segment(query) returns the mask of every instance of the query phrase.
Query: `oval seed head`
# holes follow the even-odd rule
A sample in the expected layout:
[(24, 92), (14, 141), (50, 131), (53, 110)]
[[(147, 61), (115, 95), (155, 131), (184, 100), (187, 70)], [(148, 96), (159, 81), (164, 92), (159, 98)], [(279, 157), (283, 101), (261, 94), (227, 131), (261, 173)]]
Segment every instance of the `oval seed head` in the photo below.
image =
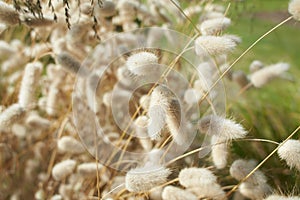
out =
[(63, 179), (72, 173), (75, 168), (76, 164), (76, 162), (77, 161), (73, 160), (68, 159), (70, 160), (65, 160), (56, 164), (53, 168), (52, 171), (52, 175), (55, 180), (59, 181)]
[(0, 22), (6, 24), (6, 25), (11, 26), (19, 24), (20, 21), (18, 12), (10, 5), (9, 5), (2, 1), (0, 1)]
[[(232, 177), (239, 181), (246, 177), (256, 166), (256, 161), (252, 160), (244, 160), (240, 159), (235, 161), (234, 161), (230, 168), (230, 173)], [(262, 184), (267, 182), (267, 180), (265, 176), (260, 170), (256, 170), (246, 181), (246, 182), (254, 184), (258, 184), (260, 183)]]
[(264, 183), (260, 184), (254, 184), (246, 182), (244, 182), (239, 186), (239, 190), (242, 195), (248, 198), (253, 199), (263, 199), (271, 192), (271, 188), (268, 184)]
[(83, 177), (96, 177), (97, 175), (97, 168), (98, 170), (101, 169), (103, 166), (102, 165), (98, 163), (98, 164), (94, 162), (90, 162), (92, 163), (83, 163), (79, 165), (78, 165), (77, 169), (77, 173)]
[(246, 136), (248, 132), (245, 130), (243, 126), (230, 119), (226, 119), (222, 117), (214, 115), (210, 115), (202, 118), (199, 122), (199, 129), (202, 133), (206, 133), (212, 135), (216, 135), (226, 140), (230, 140), (235, 139), (242, 138)]
[(205, 35), (215, 35), (226, 29), (226, 28), (230, 26), (231, 22), (231, 20), (229, 18), (225, 17), (221, 18), (219, 18), (206, 20), (201, 23), (200, 28), (202, 34)]
[(248, 78), (244, 72), (239, 70), (240, 71), (234, 71), (232, 74), (232, 80), (236, 82), (241, 88), (243, 88), (249, 84), (249, 82)]
[(4, 129), (10, 126), (14, 123), (19, 120), (24, 116), (25, 112), (24, 108), (22, 107), (18, 104), (14, 104), (10, 106), (2, 112), (0, 114), (0, 130), (3, 129)]
[(131, 192), (145, 192), (157, 186), (161, 185), (167, 181), (167, 177), (171, 174), (170, 170), (161, 166), (147, 166), (143, 167), (137, 168), (131, 170), (127, 172), (125, 179), (125, 185), (127, 190)]
[(39, 128), (43, 129), (47, 129), (51, 124), (51, 122), (47, 119), (43, 118), (36, 114), (32, 114), (28, 116), (26, 120), (26, 124), (30, 126), (31, 127)]
[(220, 185), (216, 183), (213, 183), (208, 185), (204, 185), (188, 188), (186, 189), (191, 192), (196, 195), (197, 195), (197, 197), (201, 199), (206, 198), (217, 200), (225, 200), (227, 199), (226, 194), (223, 190), (221, 186)]
[(52, 84), (49, 89), (49, 90), (46, 102), (46, 111), (48, 115), (53, 116), (57, 114), (57, 110), (58, 110), (57, 106), (57, 102), (59, 95), (59, 91), (57, 87), (57, 85), (53, 84)]
[(289, 4), (288, 10), (289, 12), (294, 18), (295, 19), (299, 21), (300, 21), (300, 0), (291, 0)]
[(181, 170), (178, 176), (180, 184), (185, 187), (198, 187), (206, 185), (210, 185), (214, 183), (216, 183), (217, 179), (215, 175), (209, 170), (205, 168), (196, 168), (192, 167), (194, 168), (186, 168)]
[(211, 143), (212, 147), (211, 147), (212, 149), (211, 154), (213, 162), (217, 169), (221, 169), (225, 168), (227, 164), (228, 154), (228, 150), (227, 143), (224, 139), (217, 136), (213, 135), (211, 139)]
[(35, 104), (34, 96), (35, 97), (36, 96), (35, 91), (36, 93), (36, 88), (38, 84), (37, 84), (39, 80), (42, 69), (43, 68), (42, 63), (38, 62), (34, 62), (36, 63), (30, 63), (26, 65), (25, 70), (22, 81), (19, 94), (19, 103), (22, 107), (26, 108), (31, 106)]
[(140, 52), (135, 54), (134, 54), (129, 57), (128, 58), (126, 62), (127, 67), (131, 73), (135, 74), (136, 75), (141, 76), (153, 73), (153, 68), (150, 66), (158, 63), (158, 58), (155, 54), (148, 52)]
[(263, 68), (264, 66), (264, 65), (261, 61), (257, 60), (255, 60), (250, 64), (249, 69), (251, 73), (253, 73)]
[(202, 96), (202, 93), (198, 91), (195, 89), (191, 88), (191, 89), (186, 90), (184, 96), (184, 100), (188, 105), (192, 105), (198, 103), (198, 102)]
[(34, 28), (43, 27), (52, 26), (54, 24), (54, 20), (51, 19), (47, 17), (38, 18), (33, 16), (23, 16), (21, 17), (22, 23), (23, 23), (28, 26)]
[(69, 72), (76, 74), (78, 73), (78, 75), (82, 76), (86, 76), (88, 73), (87, 69), (82, 67), (81, 68), (81, 63), (75, 58), (68, 53), (61, 53), (56, 56), (56, 57), (58, 64), (59, 64), (65, 69)]
[(259, 88), (263, 86), (275, 78), (280, 76), (281, 75), (289, 69), (289, 64), (287, 63), (278, 63), (267, 67), (265, 67), (253, 73), (250, 78), (251, 83), (256, 87)]
[(70, 136), (64, 136), (60, 138), (57, 143), (58, 150), (62, 153), (67, 153), (76, 154), (83, 153), (85, 150), (81, 143), (74, 138)]
[(226, 37), (216, 36), (199, 36), (195, 41), (195, 51), (198, 56), (214, 56), (224, 54), (226, 54), (233, 51), (235, 49), (236, 45), (236, 44), (233, 40)]
[(285, 160), (290, 167), (295, 167), (299, 172), (300, 170), (300, 142), (299, 140), (295, 140), (291, 139), (282, 144), (282, 145), (278, 150), (278, 154), (281, 159)]
[(196, 200), (198, 199), (197, 196), (196, 196), (188, 191), (181, 189), (177, 187), (171, 186), (166, 186), (163, 191), (162, 195), (162, 199), (165, 200)]

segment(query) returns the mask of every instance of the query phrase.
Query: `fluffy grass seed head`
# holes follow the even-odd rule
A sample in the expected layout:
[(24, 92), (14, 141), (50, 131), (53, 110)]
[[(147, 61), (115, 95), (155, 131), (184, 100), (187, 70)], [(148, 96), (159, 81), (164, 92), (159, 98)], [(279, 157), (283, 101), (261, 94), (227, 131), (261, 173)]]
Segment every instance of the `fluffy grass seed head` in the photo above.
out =
[(192, 193), (188, 191), (181, 189), (177, 187), (171, 186), (166, 186), (163, 191), (162, 194), (162, 199), (165, 200), (196, 200), (199, 198)]
[(130, 72), (136, 75), (141, 76), (153, 73), (153, 68), (150, 66), (158, 63), (158, 58), (154, 53), (148, 52), (138, 52), (140, 53), (136, 53), (128, 57), (126, 64)]
[(125, 185), (127, 190), (131, 192), (144, 192), (149, 191), (149, 190), (166, 182), (167, 181), (167, 177), (171, 174), (171, 171), (167, 168), (165, 168), (161, 166), (145, 166), (139, 168), (131, 169), (131, 170), (127, 172), (125, 179)]
[(285, 160), (290, 167), (295, 167), (299, 172), (300, 170), (300, 141), (298, 140), (291, 139), (287, 141), (278, 149), (278, 154), (281, 159)]
[(228, 151), (227, 142), (223, 140), (225, 139), (219, 137), (215, 135), (213, 135), (211, 139), (211, 146), (212, 144), (211, 150), (211, 154), (213, 162), (217, 169), (222, 169), (226, 167), (228, 158)]
[(253, 73), (250, 78), (251, 83), (256, 87), (259, 88), (263, 86), (275, 78), (280, 76), (281, 75), (289, 69), (289, 64), (287, 63), (278, 63), (267, 67), (265, 67)]
[[(256, 161), (252, 160), (248, 160), (238, 159), (233, 162), (230, 168), (230, 175), (234, 178), (239, 181), (246, 177), (256, 166)], [(260, 170), (256, 170), (246, 181), (248, 183), (254, 184), (255, 185), (259, 184), (263, 184), (267, 182), (267, 178), (266, 177)]]
[(195, 51), (198, 56), (214, 56), (224, 54), (226, 54), (233, 51), (237, 45), (233, 40), (226, 37), (218, 36), (199, 36), (195, 41)]
[(225, 17), (221, 18), (219, 18), (206, 20), (202, 22), (200, 26), (200, 30), (203, 35), (215, 35), (226, 29), (226, 28), (230, 26), (231, 22), (231, 20), (229, 18)]
[(102, 168), (102, 165), (98, 163), (98, 164), (94, 162), (89, 162), (91, 163), (83, 163), (77, 166), (77, 173), (81, 175), (81, 176), (86, 178), (91, 177), (96, 177), (97, 173), (97, 167), (98, 169), (98, 170)]
[(3, 129), (7, 129), (5, 128), (9, 127), (14, 123), (19, 120), (24, 116), (25, 112), (24, 108), (22, 107), (18, 104), (14, 104), (10, 106), (2, 112), (0, 114), (0, 130)]
[(6, 4), (4, 1), (0, 1), (0, 22), (5, 24), (9, 26), (11, 26), (19, 24), (20, 21), (18, 12), (10, 5)]
[(221, 186), (217, 183), (212, 183), (214, 184), (204, 185), (203, 185), (195, 187), (187, 188), (187, 190), (191, 192), (196, 195), (197, 195), (197, 197), (201, 199), (206, 198), (217, 200), (225, 200), (227, 199), (226, 194), (223, 190)]
[(291, 0), (289, 4), (288, 9), (289, 12), (294, 18), (295, 19), (299, 21), (300, 21), (300, 0)]
[(196, 187), (206, 185), (210, 185), (214, 183), (216, 183), (217, 179), (215, 175), (209, 170), (205, 168), (197, 168), (193, 167), (191, 168), (186, 168), (181, 170), (178, 176), (179, 180), (179, 183), (183, 186), (188, 188), (191, 187)]
[(36, 128), (47, 129), (51, 124), (51, 122), (47, 119), (43, 118), (36, 114), (32, 114), (28, 116), (26, 120), (26, 124), (30, 126), (31, 127)]
[(249, 69), (251, 73), (253, 73), (263, 68), (264, 66), (264, 65), (261, 61), (257, 60), (255, 60), (250, 64)]
[(74, 138), (70, 136), (62, 136), (57, 142), (57, 146), (58, 150), (62, 153), (67, 153), (76, 154), (83, 153), (85, 150), (81, 143)]
[(52, 171), (52, 175), (55, 180), (60, 181), (62, 180), (73, 172), (76, 166), (76, 161), (74, 160), (69, 159), (58, 163), (53, 167)]
[(271, 187), (267, 184), (266, 183), (254, 184), (246, 182), (244, 182), (239, 186), (239, 190), (242, 195), (250, 199), (257, 200), (264, 199), (271, 191)]
[(205, 133), (212, 135), (217, 135), (217, 136), (226, 140), (238, 139), (239, 138), (244, 138), (247, 134), (248, 133), (241, 124), (239, 124), (232, 120), (228, 119), (215, 115), (210, 115), (202, 118), (199, 122), (199, 128), (200, 132)]
[(22, 107), (27, 108), (33, 105), (34, 105), (35, 102), (34, 97), (36, 96), (35, 91), (36, 93), (36, 87), (39, 80), (42, 69), (43, 68), (42, 63), (38, 62), (34, 62), (36, 63), (30, 63), (26, 65), (25, 70), (22, 81), (19, 94), (19, 103)]
[(89, 73), (88, 72), (85, 68), (82, 67), (80, 62), (75, 58), (68, 53), (62, 52), (64, 53), (61, 53), (57, 54), (56, 59), (58, 64), (60, 64), (63, 68), (69, 72), (76, 74), (77, 74), (84, 77), (85, 76)]

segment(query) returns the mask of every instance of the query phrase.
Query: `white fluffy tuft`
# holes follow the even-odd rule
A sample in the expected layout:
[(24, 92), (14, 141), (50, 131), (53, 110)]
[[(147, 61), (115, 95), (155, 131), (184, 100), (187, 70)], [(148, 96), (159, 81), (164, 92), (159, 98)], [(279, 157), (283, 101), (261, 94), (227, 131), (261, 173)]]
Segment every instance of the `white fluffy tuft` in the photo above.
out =
[(76, 154), (83, 153), (85, 150), (81, 143), (74, 138), (70, 136), (64, 136), (58, 140), (57, 144), (58, 150), (62, 153), (67, 153)]
[(185, 187), (196, 187), (206, 185), (210, 185), (216, 182), (217, 179), (215, 175), (209, 170), (205, 168), (196, 168), (192, 167), (194, 168), (186, 168), (180, 171), (179, 176), (178, 176), (180, 184)]
[(236, 45), (236, 44), (233, 40), (226, 37), (216, 36), (199, 36), (195, 41), (195, 50), (197, 55), (202, 56), (214, 56), (224, 54), (226, 54), (233, 51), (235, 49)]
[(135, 54), (134, 54), (129, 57), (128, 58), (126, 64), (128, 68), (129, 71), (134, 74), (139, 76), (144, 75), (148, 75), (146, 74), (152, 73), (153, 69), (152, 69), (151, 65), (154, 65), (158, 63), (158, 58), (155, 54), (148, 52), (140, 52)]
[(30, 63), (26, 65), (25, 70), (22, 81), (19, 94), (19, 103), (22, 107), (26, 108), (34, 105), (36, 102), (35, 103), (35, 98), (36, 94), (35, 94), (39, 79), (42, 69), (42, 63), (38, 62), (34, 62), (36, 63)]
[(281, 159), (285, 160), (290, 167), (295, 167), (299, 172), (300, 170), (300, 142), (299, 140), (295, 140), (291, 139), (287, 141), (278, 149), (278, 154)]
[(202, 118), (199, 122), (199, 128), (201, 132), (210, 134), (211, 135), (216, 135), (226, 140), (230, 140), (234, 139), (243, 138), (249, 133), (245, 130), (243, 126), (230, 119), (226, 119), (222, 117), (214, 115), (210, 115)]
[(203, 35), (215, 35), (226, 29), (226, 28), (230, 26), (231, 22), (231, 20), (229, 18), (225, 17), (221, 18), (219, 18), (206, 20), (202, 22), (200, 26), (200, 30)]
[(281, 75), (290, 68), (288, 63), (278, 63), (273, 65), (272, 65), (261, 69), (256, 71), (251, 75), (250, 80), (253, 85), (258, 88), (262, 87), (273, 79)]
[(139, 168), (131, 169), (131, 170), (127, 172), (125, 179), (125, 185), (127, 190), (131, 192), (144, 192), (149, 191), (149, 190), (166, 182), (167, 181), (167, 177), (171, 174), (170, 170), (161, 166), (145, 166)]
[(68, 159), (70, 160), (65, 160), (56, 164), (53, 168), (52, 171), (52, 175), (55, 180), (59, 181), (63, 179), (69, 175), (74, 171), (76, 165), (76, 161), (74, 160)]
[(197, 196), (196, 196), (188, 191), (172, 186), (168, 186), (164, 188), (162, 195), (162, 199), (165, 200), (196, 200), (198, 199)]
[(295, 19), (299, 21), (300, 21), (300, 0), (291, 0), (289, 4), (288, 10), (289, 12), (294, 18)]

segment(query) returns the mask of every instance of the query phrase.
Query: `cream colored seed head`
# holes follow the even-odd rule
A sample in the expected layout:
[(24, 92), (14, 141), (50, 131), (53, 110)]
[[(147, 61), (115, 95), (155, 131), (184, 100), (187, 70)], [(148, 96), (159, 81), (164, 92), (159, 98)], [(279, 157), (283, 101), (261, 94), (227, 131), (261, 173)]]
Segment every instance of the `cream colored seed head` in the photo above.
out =
[(146, 52), (140, 52), (135, 54), (134, 54), (129, 57), (128, 58), (126, 64), (130, 72), (136, 75), (141, 76), (146, 75), (150, 73), (153, 73), (153, 69), (152, 69), (151, 65), (154, 65), (158, 63), (158, 58), (154, 53)]
[(216, 183), (217, 179), (215, 175), (209, 170), (205, 168), (196, 168), (192, 167), (194, 168), (186, 168), (181, 170), (178, 177), (179, 178), (179, 182), (182, 186), (187, 187), (196, 187), (206, 185), (210, 185), (214, 183)]
[(83, 153), (85, 150), (81, 143), (74, 138), (70, 136), (64, 136), (58, 140), (57, 144), (58, 150), (62, 153), (67, 153), (76, 154)]
[(257, 60), (255, 60), (250, 64), (249, 69), (251, 73), (253, 73), (263, 68), (264, 66), (264, 65), (261, 61)]
[(81, 175), (81, 176), (86, 178), (91, 177), (96, 177), (97, 175), (97, 169), (99, 170), (103, 167), (99, 162), (98, 164), (94, 162), (90, 162), (92, 163), (83, 163), (79, 165), (78, 165), (77, 169), (77, 173)]
[(248, 198), (253, 199), (262, 199), (266, 197), (271, 192), (271, 188), (267, 183), (251, 184), (253, 183), (244, 182), (239, 186), (239, 190), (242, 195)]
[(250, 78), (251, 83), (256, 87), (259, 88), (263, 86), (275, 78), (280, 76), (281, 75), (289, 69), (289, 64), (287, 63), (278, 63), (267, 67), (265, 67), (253, 73)]
[(215, 35), (226, 29), (231, 24), (231, 20), (229, 18), (225, 17), (221, 18), (219, 18), (206, 20), (201, 23), (200, 28), (202, 34), (205, 35)]
[(246, 136), (248, 132), (245, 130), (243, 126), (239, 124), (232, 120), (224, 118), (219, 116), (214, 115), (210, 115), (202, 118), (199, 122), (199, 129), (202, 133), (206, 133), (212, 135), (216, 135), (226, 140), (230, 140), (235, 139), (242, 138)]
[(188, 191), (172, 186), (166, 186), (163, 191), (162, 195), (162, 199), (165, 200), (196, 200), (198, 199), (197, 196), (196, 196)]
[(227, 199), (226, 194), (222, 189), (220, 185), (216, 183), (211, 183), (213, 184), (203, 185), (202, 185), (194, 187), (187, 188), (187, 190), (191, 192), (196, 195), (197, 195), (197, 197), (201, 199), (205, 198), (217, 200), (225, 200)]
[(47, 119), (43, 118), (36, 114), (31, 114), (31, 115), (27, 117), (26, 122), (26, 124), (30, 126), (31, 127), (39, 128), (44, 129), (48, 128), (51, 124), (51, 122)]
[(36, 94), (35, 94), (39, 79), (42, 69), (43, 68), (42, 63), (38, 62), (34, 62), (36, 63), (30, 63), (26, 65), (25, 70), (22, 81), (19, 93), (19, 105), (25, 108), (29, 108), (35, 104), (35, 98)]
[(198, 56), (205, 56), (203, 57), (210, 56), (215, 56), (223, 54), (226, 54), (231, 52), (235, 49), (236, 45), (236, 44), (233, 40), (226, 37), (218, 36), (199, 36), (195, 41), (195, 51)]
[(289, 4), (288, 10), (289, 12), (294, 18), (295, 19), (299, 21), (300, 21), (300, 0), (291, 0)]
[(24, 116), (25, 112), (24, 108), (22, 107), (18, 104), (14, 104), (10, 106), (2, 112), (0, 114), (0, 130), (9, 127), (15, 122), (19, 120)]
[(145, 166), (147, 167), (143, 167), (132, 169), (127, 172), (125, 179), (125, 185), (127, 190), (131, 192), (144, 192), (149, 191), (149, 190), (166, 182), (167, 181), (167, 177), (171, 174), (170, 170), (161, 166)]
[(72, 173), (75, 168), (76, 164), (76, 161), (74, 160), (65, 160), (56, 164), (55, 165), (52, 170), (52, 175), (55, 180), (60, 181), (64, 179), (66, 177)]
[(213, 135), (211, 139), (212, 150), (211, 153), (213, 162), (217, 169), (221, 169), (225, 168), (227, 164), (228, 154), (228, 150), (227, 143), (223, 138), (219, 138), (218, 136)]
[(281, 159), (285, 160), (290, 167), (295, 167), (299, 172), (300, 170), (300, 142), (299, 140), (295, 140), (291, 139), (289, 140), (283, 144), (282, 144), (278, 150), (278, 154)]

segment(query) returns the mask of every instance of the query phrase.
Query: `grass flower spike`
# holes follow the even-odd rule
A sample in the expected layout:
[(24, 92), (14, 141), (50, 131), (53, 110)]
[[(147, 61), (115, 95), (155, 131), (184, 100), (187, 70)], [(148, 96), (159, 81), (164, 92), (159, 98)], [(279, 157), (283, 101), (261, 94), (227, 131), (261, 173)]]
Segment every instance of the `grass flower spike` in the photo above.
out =
[(281, 159), (285, 160), (290, 167), (295, 167), (299, 172), (300, 170), (300, 141), (291, 139), (292, 140), (289, 140), (283, 144), (282, 145), (278, 150), (278, 154)]
[(125, 180), (125, 185), (127, 190), (131, 192), (146, 192), (153, 188), (162, 184), (166, 182), (168, 177), (171, 173), (172, 172), (168, 169), (161, 166), (151, 166), (151, 163), (150, 165), (138, 168), (133, 169), (127, 172)]
[(295, 19), (299, 21), (300, 21), (300, 0), (291, 0), (289, 4), (288, 10), (289, 12), (294, 18)]

